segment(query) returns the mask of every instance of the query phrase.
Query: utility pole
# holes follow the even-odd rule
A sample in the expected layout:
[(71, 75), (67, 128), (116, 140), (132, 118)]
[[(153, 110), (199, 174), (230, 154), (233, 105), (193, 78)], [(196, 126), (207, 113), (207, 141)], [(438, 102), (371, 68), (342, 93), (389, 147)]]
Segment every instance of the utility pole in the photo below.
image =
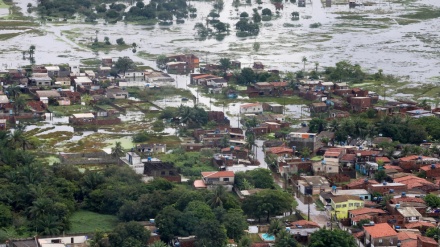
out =
[(311, 195), (309, 195), (308, 198), (308, 221), (310, 221), (310, 201)]

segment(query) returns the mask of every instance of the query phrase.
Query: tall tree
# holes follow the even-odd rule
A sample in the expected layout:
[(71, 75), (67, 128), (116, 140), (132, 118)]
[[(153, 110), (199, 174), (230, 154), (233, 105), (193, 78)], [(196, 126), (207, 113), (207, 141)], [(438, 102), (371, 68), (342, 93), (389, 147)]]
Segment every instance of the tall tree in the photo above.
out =
[(303, 71), (305, 71), (306, 62), (308, 61), (306, 57), (304, 55), (302, 58), (303, 66), (304, 64)]
[(204, 219), (198, 223), (195, 230), (196, 240), (196, 246), (199, 247), (213, 246), (220, 247), (225, 247), (227, 243), (227, 238), (226, 231), (225, 227), (216, 220), (210, 220)]
[(293, 235), (292, 235), (284, 229), (278, 233), (275, 238), (275, 247), (294, 247), (299, 246)]
[(127, 223), (120, 223), (109, 235), (109, 242), (112, 247), (146, 247), (150, 236), (150, 232), (143, 227), (143, 226), (136, 222), (129, 222)]
[(131, 69), (135, 69), (136, 67), (135, 62), (134, 64), (133, 60), (128, 57), (119, 57), (115, 64), (114, 65), (115, 69), (119, 72), (118, 73), (122, 72), (124, 75), (125, 76), (126, 71)]
[(246, 232), (244, 231), (248, 229), (248, 225), (241, 209), (230, 209), (225, 215), (223, 224), (225, 226), (228, 238), (232, 239), (236, 242), (238, 242)]
[(326, 247), (330, 246), (347, 247), (355, 247), (358, 245), (357, 244), (353, 236), (349, 233), (345, 231), (339, 230), (340, 229), (334, 230), (321, 229), (311, 234), (310, 239), (309, 247)]

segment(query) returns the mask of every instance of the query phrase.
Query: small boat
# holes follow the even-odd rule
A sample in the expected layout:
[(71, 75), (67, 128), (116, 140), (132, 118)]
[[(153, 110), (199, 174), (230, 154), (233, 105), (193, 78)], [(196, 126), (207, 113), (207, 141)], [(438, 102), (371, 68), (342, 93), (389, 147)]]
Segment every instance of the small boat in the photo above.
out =
[(188, 101), (189, 99), (185, 97), (182, 97), (181, 100), (184, 101)]

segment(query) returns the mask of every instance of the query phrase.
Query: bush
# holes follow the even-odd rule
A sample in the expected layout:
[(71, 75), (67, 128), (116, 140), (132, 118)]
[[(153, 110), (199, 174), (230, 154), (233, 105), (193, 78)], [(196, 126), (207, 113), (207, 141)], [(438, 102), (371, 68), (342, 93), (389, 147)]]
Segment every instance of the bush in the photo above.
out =
[(319, 28), (322, 24), (318, 22), (319, 23), (314, 23), (310, 24), (310, 26), (308, 27), (313, 28)]
[(246, 12), (242, 12), (240, 15), (241, 18), (248, 18), (249, 16), (250, 15)]
[(124, 42), (123, 38), (120, 38), (116, 40), (116, 43), (119, 45), (125, 45), (125, 40)]

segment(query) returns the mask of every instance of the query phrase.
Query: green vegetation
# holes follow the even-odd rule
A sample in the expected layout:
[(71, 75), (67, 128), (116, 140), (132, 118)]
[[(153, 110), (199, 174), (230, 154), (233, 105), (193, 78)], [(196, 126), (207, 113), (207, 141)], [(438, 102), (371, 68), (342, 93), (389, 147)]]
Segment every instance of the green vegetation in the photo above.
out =
[(194, 177), (199, 177), (201, 171), (211, 171), (216, 169), (211, 165), (212, 156), (214, 155), (214, 150), (208, 149), (198, 152), (186, 152), (183, 150), (177, 149), (172, 152), (173, 153), (160, 155), (160, 159), (165, 162), (173, 162), (178, 169), (179, 173), (185, 176)]
[(0, 8), (9, 8), (10, 6), (6, 4), (5, 3), (3, 0), (0, 0)]
[(81, 113), (88, 113), (94, 111), (92, 106), (84, 105), (71, 105), (67, 107), (65, 106), (49, 106), (49, 110), (56, 116), (71, 116), (72, 114)]
[(324, 228), (311, 234), (310, 239), (309, 247), (322, 247), (331, 246), (350, 247), (354, 247), (358, 246), (355, 239), (351, 234), (346, 231), (340, 230), (341, 229), (332, 230), (328, 230)]
[(425, 7), (423, 8), (417, 9), (416, 12), (407, 14), (401, 15), (398, 17), (406, 18), (410, 19), (423, 20), (435, 19), (440, 17), (440, 9), (432, 7)]
[(427, 205), (428, 206), (433, 208), (437, 208), (440, 207), (440, 198), (437, 196), (433, 194), (429, 194), (427, 195), (426, 195), (424, 199)]
[(69, 234), (88, 233), (92, 233), (97, 230), (108, 232), (114, 229), (117, 222), (117, 217), (113, 215), (106, 215), (84, 210), (80, 210), (72, 214), (71, 219), (70, 217), (71, 226), (69, 231), (66, 232)]

